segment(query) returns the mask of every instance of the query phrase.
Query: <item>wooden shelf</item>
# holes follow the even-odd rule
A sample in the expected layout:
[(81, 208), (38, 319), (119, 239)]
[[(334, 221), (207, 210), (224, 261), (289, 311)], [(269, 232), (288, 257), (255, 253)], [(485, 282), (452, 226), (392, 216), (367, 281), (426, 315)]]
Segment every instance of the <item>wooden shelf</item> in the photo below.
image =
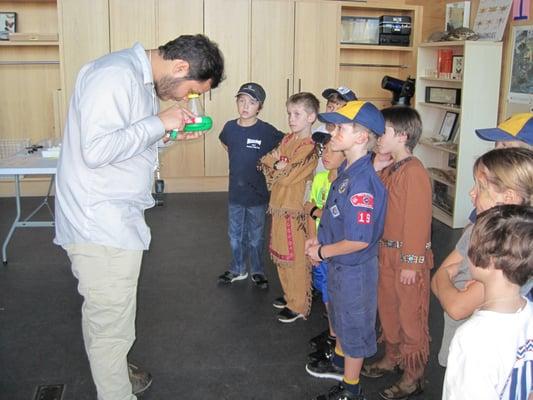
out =
[(421, 102), (417, 103), (422, 106), (433, 108), (441, 109), (443, 110), (455, 112), (460, 114), (461, 112), (461, 107), (448, 105), (431, 103)]
[(57, 41), (0, 41), (0, 46), (33, 46), (37, 47), (38, 46), (59, 46), (59, 42)]
[(432, 142), (431, 139), (430, 139), (426, 137), (422, 137), (419, 142), (422, 145), (426, 146), (442, 151), (452, 154), (458, 154), (457, 147), (459, 146), (456, 146), (453, 148), (447, 145), (441, 144), (438, 142)]
[(433, 217), (440, 221), (449, 226), (452, 226), (453, 222), (453, 219), (451, 215), (439, 207), (435, 205), (432, 206), (433, 212)]
[(414, 47), (402, 46), (387, 46), (389, 45), (356, 44), (340, 43), (340, 50), (366, 50), (389, 51), (399, 51), (410, 52), (414, 51)]
[(449, 181), (451, 180), (446, 179), (437, 172), (430, 168), (428, 168), (428, 171), (431, 178), (432, 179), (445, 185), (450, 187), (455, 188), (455, 182)]

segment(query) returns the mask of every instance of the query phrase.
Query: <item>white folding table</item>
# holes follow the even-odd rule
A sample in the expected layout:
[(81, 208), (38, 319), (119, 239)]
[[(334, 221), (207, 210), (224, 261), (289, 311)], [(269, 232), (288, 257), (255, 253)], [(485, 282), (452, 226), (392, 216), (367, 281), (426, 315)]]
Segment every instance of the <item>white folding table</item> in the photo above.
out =
[[(8, 158), (0, 160), (0, 176), (14, 176), (15, 181), (16, 201), (16, 216), (6, 237), (3, 243), (2, 250), (2, 262), (7, 265), (7, 246), (16, 228), (49, 227), (54, 227), (54, 214), (48, 202), (49, 198), (54, 182), (55, 175), (57, 170), (58, 158), (43, 158), (40, 150), (29, 154), (26, 149)], [(21, 220), (21, 202), (20, 177), (26, 176), (41, 175), (51, 175), (51, 179), (47, 194), (38, 207), (25, 218)], [(31, 219), (42, 207), (47, 207), (52, 219), (48, 221), (31, 221)]]

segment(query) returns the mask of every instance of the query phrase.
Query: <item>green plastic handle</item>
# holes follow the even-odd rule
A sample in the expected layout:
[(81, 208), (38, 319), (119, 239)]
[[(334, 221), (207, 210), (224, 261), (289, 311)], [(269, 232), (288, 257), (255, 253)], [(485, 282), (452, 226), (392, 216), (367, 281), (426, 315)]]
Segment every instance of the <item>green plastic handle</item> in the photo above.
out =
[[(184, 132), (191, 132), (206, 131), (212, 128), (213, 124), (212, 118), (208, 116), (203, 116), (199, 117), (195, 117), (193, 121), (189, 123), (184, 126)], [(169, 135), (171, 140), (176, 140), (179, 133), (177, 130), (172, 130)]]

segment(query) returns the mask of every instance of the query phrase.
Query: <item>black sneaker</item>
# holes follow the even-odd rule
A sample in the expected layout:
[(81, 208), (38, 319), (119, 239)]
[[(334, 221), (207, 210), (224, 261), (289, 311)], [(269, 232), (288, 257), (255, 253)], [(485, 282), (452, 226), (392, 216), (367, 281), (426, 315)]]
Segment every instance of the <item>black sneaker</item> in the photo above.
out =
[(248, 277), (248, 273), (246, 271), (242, 274), (236, 274), (230, 271), (226, 271), (226, 272), (218, 277), (218, 281), (219, 283), (228, 284), (233, 283), (233, 282), (246, 279)]
[(153, 380), (151, 374), (142, 370), (134, 364), (128, 363), (128, 373), (130, 382), (132, 385), (132, 394), (138, 395), (146, 391), (151, 385)]
[(274, 307), (278, 309), (284, 309), (287, 305), (287, 303), (283, 296), (275, 299), (272, 304), (273, 306)]
[(278, 314), (278, 321), (282, 322), (283, 323), (291, 323), (297, 320), (297, 319), (304, 318), (304, 315), (293, 311), (286, 307), (279, 313)]
[(334, 354), (334, 347), (326, 347), (328, 346), (320, 348), (319, 349), (309, 354), (308, 357), (309, 362), (313, 362), (323, 360), (330, 360), (333, 358)]
[(314, 348), (319, 349), (317, 348), (322, 347), (325, 345), (327, 345), (331, 347), (331, 345), (335, 346), (336, 338), (331, 338), (329, 335), (329, 330), (325, 330), (318, 335), (309, 340), (309, 344)]
[(308, 373), (313, 376), (318, 378), (333, 379), (339, 381), (343, 380), (344, 369), (336, 366), (331, 360), (320, 360), (308, 363), (305, 368)]
[(321, 395), (316, 397), (315, 400), (365, 400), (365, 399), (361, 391), (359, 394), (354, 394), (345, 389), (341, 382), (338, 385), (334, 386), (329, 390), (327, 394)]
[(253, 274), (251, 277), (252, 280), (258, 288), (263, 289), (267, 289), (268, 287), (268, 281), (264, 275), (260, 274)]

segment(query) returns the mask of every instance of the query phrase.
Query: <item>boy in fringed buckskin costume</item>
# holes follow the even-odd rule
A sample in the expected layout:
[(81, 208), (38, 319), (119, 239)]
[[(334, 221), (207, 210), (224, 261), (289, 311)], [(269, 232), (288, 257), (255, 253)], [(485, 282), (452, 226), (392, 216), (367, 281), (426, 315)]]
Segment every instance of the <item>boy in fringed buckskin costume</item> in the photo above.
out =
[(311, 138), (311, 127), (316, 118), (319, 107), (318, 99), (311, 93), (302, 92), (291, 96), (286, 103), (291, 133), (287, 134), (278, 147), (261, 159), (260, 167), (264, 174), (271, 192), (269, 211), (272, 216), (272, 226), (269, 250), (271, 257), (277, 268), (284, 295), (274, 301), (273, 306), (281, 310), (277, 317), (280, 322), (289, 323), (308, 316), (311, 308), (311, 267), (305, 255), (304, 244), (308, 237), (307, 216), (304, 209), (306, 186), (310, 185), (318, 159), (314, 143)]

